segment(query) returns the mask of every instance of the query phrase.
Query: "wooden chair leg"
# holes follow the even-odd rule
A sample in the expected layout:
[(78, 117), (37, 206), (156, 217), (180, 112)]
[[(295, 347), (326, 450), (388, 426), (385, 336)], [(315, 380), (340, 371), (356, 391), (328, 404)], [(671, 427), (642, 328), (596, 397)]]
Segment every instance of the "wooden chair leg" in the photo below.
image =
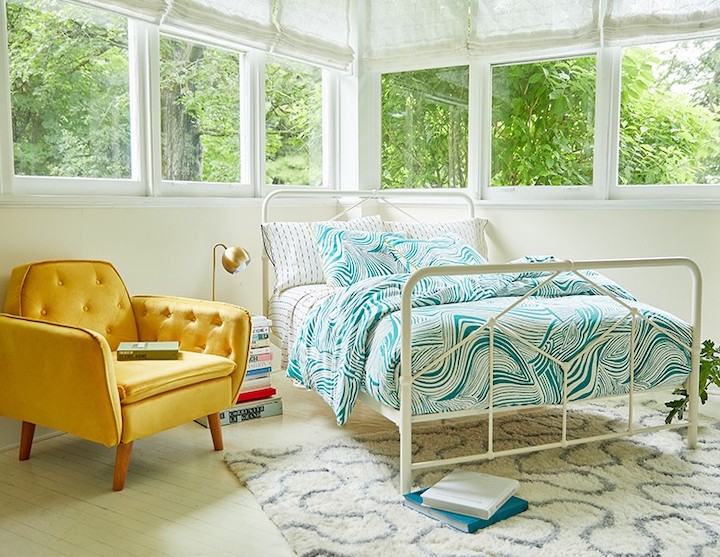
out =
[(36, 424), (23, 421), (22, 423), (20, 445), (19, 456), (19, 460), (24, 461), (29, 459), (30, 457)]
[(215, 413), (207, 416), (214, 447), (214, 450), (219, 451), (224, 449), (222, 434), (222, 429), (219, 413)]
[(113, 482), (113, 491), (119, 491), (123, 490), (127, 474), (132, 450), (133, 443), (132, 441), (128, 443), (121, 443), (117, 446)]

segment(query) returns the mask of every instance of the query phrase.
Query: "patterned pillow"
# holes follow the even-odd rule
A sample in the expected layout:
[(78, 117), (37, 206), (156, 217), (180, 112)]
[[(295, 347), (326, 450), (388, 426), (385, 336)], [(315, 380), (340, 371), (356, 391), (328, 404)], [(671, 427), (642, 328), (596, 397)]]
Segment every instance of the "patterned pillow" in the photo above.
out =
[(460, 265), (479, 265), (487, 262), (476, 250), (456, 234), (449, 233), (445, 235), (430, 239), (404, 239), (388, 238), (387, 243), (401, 262), (406, 265), (407, 271), (414, 271), (422, 267)]
[(488, 221), (481, 218), (474, 218), (465, 220), (428, 223), (420, 222), (400, 222), (388, 221), (384, 222), (384, 230), (388, 232), (403, 233), (411, 238), (424, 239), (430, 239), (450, 233), (456, 234), (483, 256), (487, 260), (487, 245), (485, 235), (485, 231)]
[(378, 216), (370, 216), (344, 221), (325, 221), (321, 223), (307, 222), (274, 222), (261, 224), (261, 229), (265, 251), (275, 270), (275, 292), (277, 293), (290, 287), (311, 284), (321, 284), (325, 282), (322, 262), (318, 254), (312, 226), (316, 224), (323, 224), (331, 227), (363, 231), (383, 232), (382, 219)]
[(386, 242), (392, 239), (402, 239), (401, 235), (378, 232), (361, 232), (334, 228), (321, 224), (316, 224), (314, 228), (319, 252), (324, 267), (326, 282), (329, 286), (348, 286), (366, 278), (406, 272), (405, 268), (401, 265), (388, 248)]

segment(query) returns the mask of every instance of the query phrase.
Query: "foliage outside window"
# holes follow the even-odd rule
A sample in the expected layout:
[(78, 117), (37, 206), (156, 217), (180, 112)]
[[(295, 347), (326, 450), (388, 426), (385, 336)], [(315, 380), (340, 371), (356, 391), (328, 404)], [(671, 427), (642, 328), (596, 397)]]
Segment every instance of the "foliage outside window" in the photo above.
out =
[(322, 185), (323, 168), (322, 113), (322, 71), (318, 68), (305, 64), (276, 57), (268, 56), (266, 64), (266, 183), (271, 184), (302, 185)]
[(623, 52), (620, 127), (619, 172), (619, 185), (672, 184), (697, 184), (720, 183), (720, 40), (710, 39), (628, 48)]
[(240, 54), (196, 43), (161, 37), (160, 44), (160, 75), (162, 170), (164, 180), (224, 183), (240, 183)]
[(468, 152), (468, 107), (469, 67), (463, 66), (383, 74), (382, 79), (382, 110), (381, 114), (382, 136), (381, 156), (383, 188), (454, 188), (467, 186)]
[(593, 184), (593, 162), (595, 98), (596, 94), (596, 60), (594, 56), (492, 67), (492, 109), (491, 186), (550, 186), (563, 185), (584, 186)]
[(68, 3), (50, 0), (27, 2), (8, 0), (7, 13), (13, 141), (15, 173), (19, 175), (109, 178), (131, 178), (131, 169), (128, 40), (126, 20), (101, 11)]

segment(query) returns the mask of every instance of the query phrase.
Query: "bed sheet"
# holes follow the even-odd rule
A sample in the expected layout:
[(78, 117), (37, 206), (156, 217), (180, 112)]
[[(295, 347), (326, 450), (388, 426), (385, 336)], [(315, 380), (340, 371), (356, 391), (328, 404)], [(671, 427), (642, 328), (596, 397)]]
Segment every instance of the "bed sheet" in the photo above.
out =
[(314, 284), (288, 288), (272, 296), (269, 302), (268, 318), (272, 321), (272, 330), (281, 342), (281, 368), (286, 369), (288, 361), (288, 350), (295, 343), (301, 326), (305, 318), (312, 308), (319, 303), (338, 291), (338, 287), (331, 287), (324, 284)]
[[(319, 393), (334, 410), (338, 424), (346, 423), (361, 389), (388, 406), (399, 408), (398, 386), (400, 351), (400, 295), (408, 274), (367, 279), (332, 294), (308, 312), (290, 356), (288, 376)], [(573, 273), (561, 273), (500, 319), (500, 324), (564, 362), (571, 361), (568, 371), (569, 400), (578, 400), (624, 393), (629, 389), (628, 372), (630, 318), (611, 331), (611, 327), (628, 314), (628, 309)], [(414, 294), (412, 363), (414, 374), (484, 325), (487, 319), (545, 281), (547, 272), (422, 279)], [(689, 373), (691, 328), (687, 323), (659, 309), (638, 302), (618, 284), (590, 270), (585, 274), (616, 296), (632, 304), (645, 319), (636, 319), (635, 344), (635, 387), (640, 390), (681, 383)], [(488, 404), (488, 379), (489, 337), (485, 332), (439, 363), (430, 366), (413, 386), (412, 414), (460, 410)], [(494, 405), (498, 407), (561, 403), (564, 371), (557, 363), (536, 353), (498, 327), (494, 341)]]

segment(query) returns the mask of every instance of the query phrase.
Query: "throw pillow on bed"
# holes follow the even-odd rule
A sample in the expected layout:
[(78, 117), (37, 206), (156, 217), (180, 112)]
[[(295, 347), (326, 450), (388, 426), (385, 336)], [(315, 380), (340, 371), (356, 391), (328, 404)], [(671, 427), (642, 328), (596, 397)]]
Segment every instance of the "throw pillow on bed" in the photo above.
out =
[(334, 228), (317, 223), (314, 227), (318, 249), (323, 265), (326, 282), (329, 286), (336, 286), (345, 287), (367, 278), (405, 272), (404, 268), (390, 251), (386, 243), (391, 239), (403, 239), (402, 235), (378, 232), (361, 232)]
[(483, 256), (479, 253), (461, 237), (456, 234), (449, 233), (442, 236), (430, 239), (400, 238), (388, 238), (387, 243), (401, 262), (405, 265), (407, 271), (414, 271), (423, 267), (461, 265), (479, 265), (487, 262)]

